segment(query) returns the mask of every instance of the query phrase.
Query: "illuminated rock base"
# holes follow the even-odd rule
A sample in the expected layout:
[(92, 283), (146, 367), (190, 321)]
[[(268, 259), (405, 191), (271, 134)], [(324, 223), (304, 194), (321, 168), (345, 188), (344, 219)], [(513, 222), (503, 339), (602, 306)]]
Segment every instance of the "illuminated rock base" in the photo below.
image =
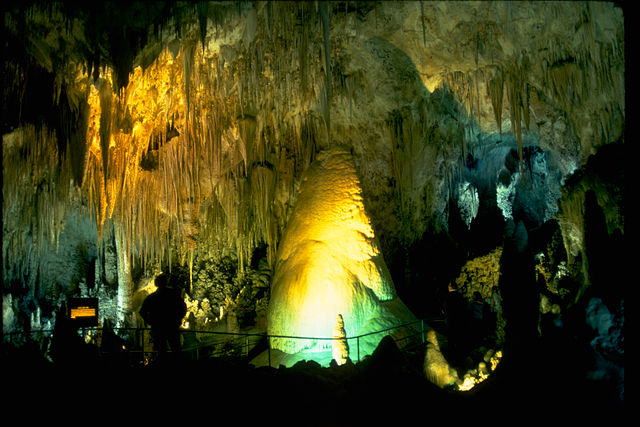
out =
[[(342, 315), (346, 337), (351, 337), (401, 323), (395, 314), (384, 307), (397, 302), (403, 307), (400, 311), (407, 314), (408, 310), (396, 298), (394, 286), (363, 205), (360, 185), (350, 153), (339, 148), (319, 154), (304, 176), (295, 206), (279, 247), (268, 315), (268, 331), (270, 335), (332, 338), (337, 316)], [(331, 351), (333, 341), (272, 337), (270, 343), (272, 348), (292, 354), (302, 351), (312, 352)], [(349, 342), (350, 352), (353, 353), (355, 343)], [(361, 356), (367, 351), (363, 347)]]

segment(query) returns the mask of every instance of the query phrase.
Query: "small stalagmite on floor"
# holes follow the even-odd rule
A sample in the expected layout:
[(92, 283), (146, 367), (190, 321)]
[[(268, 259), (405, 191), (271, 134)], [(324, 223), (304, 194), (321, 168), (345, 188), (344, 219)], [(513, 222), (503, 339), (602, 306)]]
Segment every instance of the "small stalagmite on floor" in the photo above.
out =
[(334, 330), (334, 338), (332, 346), (332, 354), (333, 358), (337, 363), (338, 365), (342, 365), (347, 362), (347, 360), (349, 357), (349, 346), (346, 338), (346, 334), (344, 326), (344, 322), (341, 314), (338, 314), (335, 325)]
[(427, 379), (434, 384), (441, 388), (449, 386), (453, 384), (459, 384), (460, 382), (457, 372), (453, 367), (451, 367), (441, 351), (436, 333), (433, 329), (427, 332), (427, 344), (424, 362), (424, 372)]

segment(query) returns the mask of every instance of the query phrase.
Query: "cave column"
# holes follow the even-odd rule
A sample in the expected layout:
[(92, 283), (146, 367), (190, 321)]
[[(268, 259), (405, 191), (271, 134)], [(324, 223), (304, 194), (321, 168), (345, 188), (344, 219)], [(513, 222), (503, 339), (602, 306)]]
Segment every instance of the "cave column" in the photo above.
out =
[(116, 221), (113, 222), (116, 248), (117, 272), (118, 287), (117, 294), (117, 305), (118, 327), (125, 327), (133, 325), (133, 319), (131, 311), (132, 293), (132, 284), (131, 269), (129, 255), (129, 244), (126, 239), (123, 225)]

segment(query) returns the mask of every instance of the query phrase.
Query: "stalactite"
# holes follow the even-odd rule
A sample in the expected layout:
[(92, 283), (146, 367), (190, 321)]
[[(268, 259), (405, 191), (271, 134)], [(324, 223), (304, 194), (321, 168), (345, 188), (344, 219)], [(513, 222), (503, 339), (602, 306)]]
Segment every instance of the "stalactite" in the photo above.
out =
[(102, 159), (105, 192), (107, 187), (107, 178), (109, 175), (109, 152), (111, 133), (112, 92), (110, 83), (106, 80), (102, 80), (100, 88), (100, 144)]
[(521, 64), (514, 65), (507, 73), (506, 85), (507, 87), (507, 93), (510, 104), (512, 130), (517, 138), (521, 177), (523, 184), (525, 180), (523, 156), (522, 138), (521, 121), (524, 114), (528, 117), (528, 104), (525, 104), (527, 98), (525, 92), (524, 72)]
[(503, 108), (504, 76), (501, 67), (496, 67), (495, 75), (489, 78), (487, 85), (487, 94), (490, 98), (493, 109), (495, 121), (499, 131), (500, 138), (502, 139), (502, 112)]
[(446, 75), (445, 84), (455, 95), (458, 102), (466, 109), (466, 113), (468, 117), (473, 117), (474, 91), (474, 87), (473, 80), (469, 74), (461, 71), (454, 71)]
[(188, 130), (191, 96), (191, 81), (194, 65), (194, 60), (195, 44), (189, 41), (183, 47), (182, 51), (184, 72), (183, 70), (185, 107), (185, 119), (187, 134), (188, 136)]
[[(6, 196), (3, 215), (34, 235), (33, 242), (15, 233), (6, 236), (2, 253), (29, 253), (32, 258), (46, 240), (56, 244), (64, 215), (70, 179), (82, 176), (79, 198), (86, 203), (88, 215), (94, 217), (101, 242), (104, 228), (117, 221), (122, 249), (129, 264), (136, 255), (148, 266), (156, 261), (191, 262), (193, 229), (200, 244), (222, 244), (236, 251), (240, 264), (245, 264), (256, 244), (267, 243), (271, 262), (302, 173), (313, 160), (316, 152), (337, 137), (338, 129), (331, 129), (331, 110), (346, 100), (356, 109), (369, 88), (368, 70), (353, 70), (343, 65), (338, 25), (350, 19), (348, 3), (343, 14), (332, 14), (328, 3), (267, 2), (263, 3), (176, 5), (184, 14), (176, 18), (173, 29), (158, 24), (157, 48), (162, 51), (153, 62), (146, 54), (142, 66), (129, 70), (128, 85), (115, 93), (114, 67), (93, 33), (89, 39), (88, 73), (100, 68), (99, 78), (92, 82), (83, 71), (67, 76), (56, 70), (55, 82), (59, 104), (67, 99), (69, 111), (76, 111), (81, 94), (88, 90), (89, 115), (86, 163), (55, 160), (68, 149), (60, 135), (43, 133), (25, 148), (31, 165), (19, 159), (25, 170), (37, 170), (32, 177), (18, 176), (19, 171), (3, 171), (5, 194), (22, 194), (26, 187), (34, 210), (29, 212), (17, 198)], [(590, 96), (591, 78), (598, 83), (604, 98), (624, 98), (624, 85), (616, 76), (617, 58), (624, 58), (623, 45), (596, 42), (595, 14), (601, 5), (594, 3), (578, 9), (582, 20), (574, 31), (579, 49), (567, 40), (548, 40), (523, 54), (532, 55), (532, 63), (541, 70), (539, 82), (527, 78), (531, 68), (520, 58), (498, 58), (483, 70), (482, 34), (475, 32), (475, 57), (447, 76), (444, 87), (454, 92), (465, 112), (451, 111), (452, 120), (436, 122), (428, 103), (397, 110), (387, 124), (393, 146), (391, 158), (399, 208), (409, 217), (419, 203), (432, 204), (437, 184), (424, 190), (424, 201), (414, 191), (421, 171), (428, 167), (442, 180), (442, 187), (455, 188), (453, 169), (470, 149), (474, 128), (461, 129), (461, 124), (480, 111), (479, 89), (483, 77), (500, 135), (505, 84), (523, 171), (521, 121), (529, 129), (528, 84), (542, 85), (560, 109), (576, 111)], [(599, 118), (590, 124), (595, 138), (606, 140), (615, 133), (614, 117), (624, 116), (623, 105), (610, 103), (590, 114)], [(427, 5), (420, 2), (421, 24), (413, 21), (426, 46)], [(252, 9), (256, 12), (253, 33), (244, 19)], [(142, 155), (155, 158), (158, 164), (140, 168)], [(432, 157), (449, 159), (437, 165), (417, 162)], [(512, 34), (515, 26), (508, 16), (505, 33)], [(517, 5), (506, 5), (509, 14), (517, 15)], [(116, 67), (117, 80), (123, 81), (122, 67)], [(553, 7), (563, 17), (566, 4)], [(5, 165), (14, 160), (15, 153), (3, 159)], [(404, 234), (418, 232), (405, 225)], [(216, 30), (206, 30), (209, 18)]]
[(303, 20), (301, 28), (298, 57), (299, 65), (300, 92), (304, 95), (306, 95), (308, 90), (308, 62), (309, 40), (309, 26), (307, 23), (308, 15), (307, 11), (303, 8)]
[(423, 37), (423, 45), (426, 46), (426, 26), (425, 22), (424, 5), (422, 0), (420, 1), (421, 15), (421, 21)]
[(60, 235), (66, 214), (72, 202), (72, 168), (68, 148), (61, 155), (58, 150), (59, 145), (55, 133), (44, 127), (37, 128), (32, 125), (26, 125), (3, 138), (3, 164), (11, 166), (3, 168), (3, 261), (5, 273), (7, 267), (14, 264), (22, 276), (30, 276), (29, 280), (36, 280), (32, 273), (40, 270), (42, 256), (50, 248), (57, 250)]
[(200, 38), (202, 46), (203, 54), (205, 50), (206, 37), (207, 33), (208, 9), (209, 4), (206, 2), (198, 2), (196, 5), (196, 11), (198, 18), (199, 25), (200, 31)]
[(325, 119), (327, 126), (327, 134), (330, 142), (331, 134), (331, 125), (330, 112), (332, 96), (331, 67), (330, 38), (330, 4), (326, 2), (319, 2), (319, 9), (322, 22), (324, 45), (325, 71), (326, 104), (325, 109)]

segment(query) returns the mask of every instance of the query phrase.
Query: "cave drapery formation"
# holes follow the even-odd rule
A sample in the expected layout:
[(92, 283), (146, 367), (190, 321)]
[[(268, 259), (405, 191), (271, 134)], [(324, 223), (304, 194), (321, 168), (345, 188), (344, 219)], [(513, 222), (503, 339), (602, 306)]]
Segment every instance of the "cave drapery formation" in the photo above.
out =
[[(603, 212), (606, 234), (625, 233), (620, 190), (584, 173), (599, 151), (624, 144), (625, 104), (624, 16), (620, 8), (606, 2), (133, 2), (39, 3), (6, 9), (3, 18), (3, 233), (3, 307), (35, 311), (44, 319), (62, 296), (79, 292), (78, 282), (97, 290), (103, 284), (114, 301), (116, 322), (132, 323), (138, 293), (159, 268), (186, 265), (193, 283), (199, 263), (216, 251), (231, 254), (240, 272), (254, 266), (255, 251), (262, 248), (268, 271), (276, 265), (278, 247), (295, 204), (302, 176), (321, 152), (340, 146), (351, 154), (361, 186), (364, 204), (399, 293), (415, 291), (418, 280), (442, 279), (451, 273), (437, 273), (437, 260), (415, 260), (443, 234), (470, 239), (488, 210), (500, 208), (507, 219), (516, 209), (533, 229), (550, 219), (557, 219), (568, 270), (577, 271), (581, 287), (590, 282), (585, 243), (585, 203), (591, 190)], [(427, 263), (430, 271), (417, 278), (414, 266)], [(484, 223), (498, 237), (503, 231)], [(498, 245), (480, 248), (476, 251), (487, 253)]]

